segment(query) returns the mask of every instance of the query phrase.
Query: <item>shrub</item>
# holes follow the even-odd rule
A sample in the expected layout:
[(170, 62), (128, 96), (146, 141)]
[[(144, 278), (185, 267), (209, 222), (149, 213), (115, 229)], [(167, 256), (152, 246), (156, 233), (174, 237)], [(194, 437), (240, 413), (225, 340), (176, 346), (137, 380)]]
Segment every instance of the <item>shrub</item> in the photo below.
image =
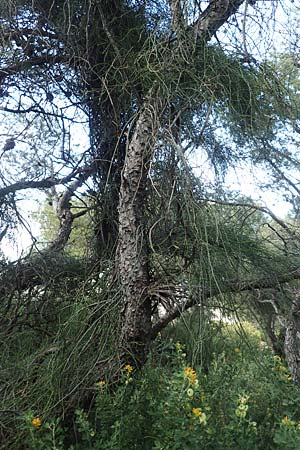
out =
[[(158, 340), (150, 358), (142, 370), (136, 372), (128, 363), (124, 367), (119, 385), (114, 388), (102, 379), (95, 386), (96, 402), (89, 414), (81, 410), (75, 411), (73, 420), (77, 438), (68, 450), (119, 450), (123, 449), (168, 450), (184, 449), (189, 450), (205, 449), (210, 450), (276, 450), (300, 448), (300, 394), (298, 386), (292, 384), (290, 375), (283, 361), (271, 351), (261, 339), (261, 335), (251, 326), (246, 324), (243, 329), (247, 336), (246, 340), (229, 325), (219, 331), (224, 343), (222, 352), (213, 354), (207, 372), (200, 367), (192, 367), (184, 345), (175, 341)], [(41, 449), (59, 450), (63, 448), (63, 436), (70, 442), (71, 430), (63, 428), (58, 419), (44, 422), (30, 411), (23, 419), (23, 426), (27, 431), (24, 448), (36, 450)]]

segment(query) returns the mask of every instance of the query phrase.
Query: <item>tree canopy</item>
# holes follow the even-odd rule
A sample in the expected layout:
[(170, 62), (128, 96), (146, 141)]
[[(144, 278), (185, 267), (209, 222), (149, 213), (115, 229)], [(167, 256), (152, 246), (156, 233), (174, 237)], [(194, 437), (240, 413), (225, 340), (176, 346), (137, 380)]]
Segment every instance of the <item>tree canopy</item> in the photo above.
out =
[[(30, 224), (23, 218), (22, 201), (35, 198), (46, 205), (42, 214), (42, 236), (32, 236), (32, 248), (17, 261), (2, 260), (0, 278), (1, 333), (5, 342), (3, 353), (9, 360), (9, 348), (22, 349), (27, 373), (21, 364), (13, 375), (12, 365), (3, 371), (4, 385), (11, 386), (9, 379), (13, 377), (25, 394), (16, 407), (22, 410), (33, 390), (40, 409), (72, 408), (76, 402), (91, 402), (88, 388), (100, 374), (107, 374), (116, 381), (125, 362), (139, 368), (145, 363), (152, 342), (160, 331), (185, 312), (201, 305), (209, 310), (218, 306), (237, 311), (241, 304), (261, 317), (274, 344), (276, 340), (272, 323), (274, 316), (284, 318), (286, 332), (285, 351), (295, 382), (300, 370), (294, 345), (297, 338), (299, 259), (299, 182), (297, 178), (299, 133), (299, 90), (298, 37), (296, 33), (276, 52), (269, 49), (280, 40), (277, 21), (288, 27), (299, 8), (297, 1), (213, 0), (209, 1), (177, 0), (146, 1), (114, 0), (5, 0), (0, 7), (0, 101), (1, 105), (0, 196), (0, 241), (10, 236), (23, 224), (30, 232)], [(267, 207), (226, 190), (223, 183), (227, 170), (249, 164), (264, 168), (267, 174), (265, 184), (282, 191), (294, 208), (286, 221)], [(216, 174), (210, 184), (192, 168), (191, 155)], [(10, 409), (18, 392), (13, 388), (6, 394), (5, 409)], [(59, 389), (49, 397), (49, 392), (62, 373)], [(46, 388), (40, 389), (38, 380), (47, 378)], [(270, 306), (267, 311), (262, 305), (266, 297)], [(53, 213), (57, 218), (57, 227), (52, 228)]]

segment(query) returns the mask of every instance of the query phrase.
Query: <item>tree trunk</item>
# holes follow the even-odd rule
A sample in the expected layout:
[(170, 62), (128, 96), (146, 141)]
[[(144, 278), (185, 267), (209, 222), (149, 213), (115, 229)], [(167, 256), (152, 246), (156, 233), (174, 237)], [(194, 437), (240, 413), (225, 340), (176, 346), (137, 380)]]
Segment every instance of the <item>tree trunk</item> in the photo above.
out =
[(162, 106), (156, 98), (152, 97), (147, 100), (142, 108), (137, 121), (135, 131), (127, 148), (126, 156), (121, 181), (119, 204), (119, 229), (118, 262), (124, 307), (122, 313), (120, 344), (121, 359), (130, 361), (136, 365), (142, 365), (146, 358), (151, 337), (151, 299), (148, 293), (149, 281), (147, 236), (144, 220), (145, 213), (147, 175), (153, 154), (154, 145), (158, 127), (158, 111)]
[(294, 383), (299, 383), (300, 367), (300, 298), (296, 298), (293, 302), (289, 319), (288, 318), (287, 322), (284, 347), (286, 362), (287, 360), (289, 370), (290, 370)]

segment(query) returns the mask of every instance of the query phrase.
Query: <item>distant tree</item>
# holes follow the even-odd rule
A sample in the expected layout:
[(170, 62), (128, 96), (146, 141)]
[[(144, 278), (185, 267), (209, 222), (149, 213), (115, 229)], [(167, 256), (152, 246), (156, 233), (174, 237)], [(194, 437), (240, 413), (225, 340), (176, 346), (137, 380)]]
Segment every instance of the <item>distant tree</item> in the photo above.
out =
[[(93, 222), (87, 209), (90, 208), (83, 197), (83, 203), (79, 200), (73, 201), (71, 207), (71, 211), (79, 217), (73, 223), (72, 229), (67, 243), (64, 248), (64, 253), (77, 257), (83, 258), (87, 256), (86, 252), (93, 251), (92, 247), (93, 233)], [(42, 250), (54, 241), (59, 228), (60, 223), (55, 210), (55, 203), (51, 196), (46, 201), (42, 203), (38, 212), (33, 214), (33, 219), (39, 223), (40, 227), (40, 235), (37, 237), (39, 242), (38, 247)], [(83, 212), (82, 216), (80, 215), (82, 210)]]

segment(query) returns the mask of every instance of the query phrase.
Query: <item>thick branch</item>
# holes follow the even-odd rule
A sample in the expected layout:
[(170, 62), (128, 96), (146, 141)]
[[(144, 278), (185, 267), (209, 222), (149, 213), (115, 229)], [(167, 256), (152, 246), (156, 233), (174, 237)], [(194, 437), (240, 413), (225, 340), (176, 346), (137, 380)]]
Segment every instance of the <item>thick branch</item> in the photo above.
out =
[(58, 201), (57, 208), (57, 213), (60, 223), (60, 227), (58, 232), (56, 236), (49, 249), (49, 251), (61, 251), (66, 244), (69, 238), (72, 228), (73, 220), (75, 219), (75, 215), (72, 214), (70, 201), (76, 190), (94, 173), (95, 169), (95, 165), (92, 165), (82, 169), (81, 168), (78, 178), (71, 183), (71, 185), (67, 187), (66, 191), (61, 195)]
[(182, 315), (181, 314), (206, 299), (214, 297), (218, 295), (231, 294), (235, 294), (248, 291), (274, 288), (279, 286), (279, 285), (300, 279), (300, 268), (296, 268), (289, 272), (281, 275), (277, 275), (270, 278), (263, 278), (259, 280), (242, 281), (238, 280), (230, 280), (222, 286), (214, 287), (216, 288), (210, 287), (199, 288), (199, 294), (190, 298), (184, 302), (178, 302), (173, 309), (155, 323), (152, 328), (152, 334), (153, 338), (172, 321)]
[(2, 83), (7, 77), (15, 75), (25, 71), (33, 67), (43, 66), (44, 64), (51, 65), (57, 64), (68, 61), (66, 57), (62, 55), (55, 55), (53, 56), (48, 54), (44, 56), (35, 57), (22, 61), (0, 69), (0, 83)]
[(20, 181), (4, 187), (0, 189), (0, 201), (6, 196), (10, 194), (14, 194), (19, 191), (29, 189), (48, 189), (54, 186), (59, 185), (64, 185), (69, 182), (77, 176), (79, 176), (79, 180), (83, 175), (86, 176), (87, 174), (91, 175), (95, 169), (95, 165), (91, 163), (91, 165), (79, 168), (77, 167), (69, 174), (66, 176), (61, 178), (49, 177), (45, 179), (37, 181), (33, 180), (24, 181)]
[(239, 7), (243, 4), (245, 0), (211, 0), (208, 7), (206, 9), (200, 16), (198, 20), (193, 24), (192, 29), (196, 37), (201, 39), (208, 40), (214, 35), (223, 24), (227, 22), (230, 17), (238, 11)]
[[(58, 216), (60, 220), (60, 227), (54, 240), (50, 246), (38, 254), (12, 264), (5, 265), (0, 275), (0, 298), (6, 297), (16, 290), (20, 292), (35, 286), (49, 282), (52, 278), (74, 276), (82, 275), (82, 265), (77, 262), (71, 261), (59, 254), (63, 249), (67, 242), (71, 232), (72, 225), (74, 218), (78, 217), (78, 214), (73, 215), (70, 210), (71, 208), (70, 201), (75, 192), (95, 171), (95, 164), (94, 164), (75, 170), (62, 180), (69, 180), (77, 176), (77, 178), (68, 186), (66, 190), (59, 199), (57, 207)], [(53, 180), (49, 187), (54, 185)], [(31, 187), (27, 185), (26, 188)]]
[[(143, 363), (147, 354), (149, 341), (152, 335), (151, 326), (151, 295), (149, 290), (148, 255), (146, 232), (144, 224), (146, 193), (146, 184), (149, 166), (153, 157), (154, 145), (159, 124), (159, 119), (165, 107), (165, 102), (160, 100), (151, 90), (140, 112), (132, 139), (127, 149), (120, 190), (119, 209), (119, 271), (124, 303), (123, 320), (120, 343), (121, 354), (129, 354), (139, 363)], [(193, 28), (197, 37), (201, 37), (205, 41), (210, 39), (215, 32), (238, 8), (245, 0), (233, 1), (216, 1), (212, 2), (196, 23)], [(175, 6), (176, 2), (170, 2)]]
[(7, 303), (10, 296), (15, 292), (21, 292), (35, 286), (50, 284), (51, 280), (72, 277), (84, 277), (85, 275), (87, 266), (76, 259), (67, 258), (54, 252), (42, 252), (29, 258), (2, 266), (2, 270), (0, 272), (0, 299), (4, 299)]
[(177, 33), (182, 29), (184, 28), (184, 19), (181, 6), (180, 4), (180, 0), (168, 0), (169, 6), (172, 13), (172, 19), (171, 26), (173, 31)]

